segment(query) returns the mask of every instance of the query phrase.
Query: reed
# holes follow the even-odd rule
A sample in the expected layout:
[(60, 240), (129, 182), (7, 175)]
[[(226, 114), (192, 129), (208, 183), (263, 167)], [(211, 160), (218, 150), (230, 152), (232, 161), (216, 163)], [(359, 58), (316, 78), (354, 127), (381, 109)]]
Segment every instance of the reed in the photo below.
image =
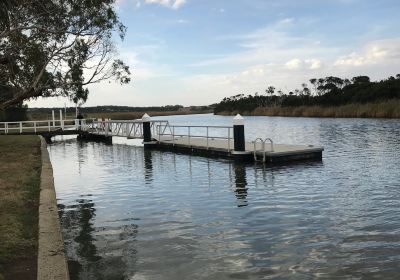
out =
[(339, 106), (326, 107), (318, 106), (309, 106), (287, 107), (259, 107), (251, 112), (222, 112), (221, 115), (232, 115), (237, 113), (241, 113), (245, 115), (262, 116), (276, 116), (299, 117), (323, 117), (346, 118), (400, 118), (400, 100), (396, 99), (377, 103), (355, 104), (350, 104)]

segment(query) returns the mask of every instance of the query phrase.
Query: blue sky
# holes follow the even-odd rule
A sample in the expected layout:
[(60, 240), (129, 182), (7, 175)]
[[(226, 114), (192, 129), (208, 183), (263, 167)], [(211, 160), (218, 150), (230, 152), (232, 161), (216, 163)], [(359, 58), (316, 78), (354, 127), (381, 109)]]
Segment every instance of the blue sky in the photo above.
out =
[[(205, 105), (220, 101), (224, 97), (241, 93), (250, 94), (263, 92), (270, 84), (284, 91), (294, 89), (311, 78), (332, 75), (350, 78), (357, 75), (368, 75), (375, 80), (400, 73), (400, 0), (258, 0), (118, 0), (116, 5), (121, 20), (128, 28), (125, 40), (117, 43), (119, 54), (131, 68), (133, 75), (131, 84), (122, 86), (114, 83), (104, 83), (91, 86), (89, 99), (86, 106), (101, 105), (151, 106), (172, 104), (195, 105)], [(64, 106), (65, 98), (52, 98), (30, 102), (29, 106)]]

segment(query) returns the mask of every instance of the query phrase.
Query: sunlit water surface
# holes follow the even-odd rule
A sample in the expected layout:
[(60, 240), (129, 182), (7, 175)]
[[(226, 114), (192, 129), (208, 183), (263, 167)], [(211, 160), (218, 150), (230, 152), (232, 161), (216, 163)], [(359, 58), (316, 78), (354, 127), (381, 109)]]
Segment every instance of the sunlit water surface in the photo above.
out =
[[(137, 140), (114, 139), (114, 145), (98, 143), (81, 143), (73, 139), (59, 138), (48, 147), (54, 171), (59, 210), (69, 263), (71, 279), (307, 279), (315, 278), (370, 279), (399, 279), (400, 269), (400, 123), (396, 120), (246, 117), (246, 138), (252, 141), (256, 136), (270, 137), (278, 143), (324, 145), (323, 161), (272, 167), (238, 164), (227, 161), (159, 151), (144, 151)], [(162, 117), (174, 124), (211, 125), (231, 125), (232, 118), (208, 115)]]

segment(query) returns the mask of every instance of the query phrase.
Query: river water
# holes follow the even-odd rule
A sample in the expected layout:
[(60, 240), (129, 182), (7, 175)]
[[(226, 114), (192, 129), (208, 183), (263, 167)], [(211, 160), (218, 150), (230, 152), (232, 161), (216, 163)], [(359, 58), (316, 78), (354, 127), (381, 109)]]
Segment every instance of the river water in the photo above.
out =
[[(312, 279), (317, 277), (343, 279), (400, 279), (400, 124), (399, 120), (245, 117), (246, 140), (252, 140), (257, 137), (271, 137), (276, 143), (321, 145), (325, 147), (322, 162), (309, 162), (270, 167), (251, 164), (246, 165), (223, 160), (157, 151), (144, 151), (137, 140), (113, 139), (114, 145), (98, 143), (82, 143), (70, 138), (59, 138), (48, 147), (54, 170), (55, 184), (71, 279)], [(232, 117), (204, 115), (162, 117), (174, 124), (211, 125), (232, 125)]]

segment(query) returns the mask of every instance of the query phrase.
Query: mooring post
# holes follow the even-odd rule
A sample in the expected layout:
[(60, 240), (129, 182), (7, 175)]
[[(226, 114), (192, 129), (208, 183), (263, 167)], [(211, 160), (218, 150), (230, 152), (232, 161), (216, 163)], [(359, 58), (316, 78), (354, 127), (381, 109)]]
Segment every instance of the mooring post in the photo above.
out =
[(239, 114), (237, 114), (234, 119), (233, 122), (234, 146), (234, 151), (239, 152), (244, 152), (245, 150), (245, 142), (244, 125), (244, 121), (243, 117)]
[(145, 148), (150, 146), (153, 144), (155, 144), (156, 143), (152, 141), (151, 128), (151, 118), (146, 112), (142, 117), (143, 135), (143, 143)]
[(243, 117), (239, 114), (237, 114), (233, 120), (233, 129), (234, 147), (234, 151), (231, 153), (234, 155), (235, 159), (242, 160), (243, 160), (247, 159), (250, 152), (246, 152), (245, 147), (245, 138), (244, 125), (244, 121)]

